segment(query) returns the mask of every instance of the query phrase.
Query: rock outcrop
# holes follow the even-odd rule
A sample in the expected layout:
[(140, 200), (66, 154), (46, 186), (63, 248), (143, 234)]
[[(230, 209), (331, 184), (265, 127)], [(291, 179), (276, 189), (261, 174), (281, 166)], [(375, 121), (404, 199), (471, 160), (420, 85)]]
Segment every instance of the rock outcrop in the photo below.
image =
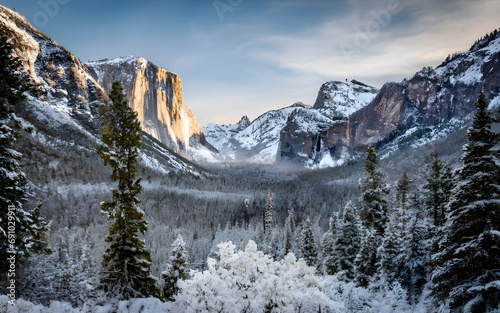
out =
[(109, 92), (113, 81), (117, 79), (122, 85), (124, 92), (128, 97), (130, 106), (137, 112), (143, 130), (168, 146), (179, 152), (187, 153), (189, 147), (197, 147), (201, 145), (213, 149), (205, 140), (204, 136), (195, 118), (192, 113), (182, 100), (182, 90), (181, 81), (178, 75), (159, 67), (145, 59), (140, 57), (129, 56), (121, 58), (88, 62), (87, 65), (92, 75), (105, 90)]

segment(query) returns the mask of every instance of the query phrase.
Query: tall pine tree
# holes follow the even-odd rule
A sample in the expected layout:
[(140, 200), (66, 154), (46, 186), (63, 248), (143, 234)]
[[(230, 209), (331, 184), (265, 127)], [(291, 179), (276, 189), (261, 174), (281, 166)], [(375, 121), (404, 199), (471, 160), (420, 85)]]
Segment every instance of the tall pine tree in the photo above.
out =
[(141, 134), (140, 123), (137, 119), (137, 115), (128, 105), (124, 97), (121, 85), (114, 81), (109, 97), (110, 101), (100, 107), (104, 145), (98, 148), (98, 152), (105, 164), (112, 167), (111, 181), (118, 182), (118, 189), (112, 189), (112, 201), (101, 203), (101, 211), (113, 222), (110, 227), (105, 241), (110, 244), (104, 254), (102, 263), (103, 267), (100, 278), (102, 286), (107, 292), (119, 298), (127, 299), (132, 297), (149, 296), (155, 292), (154, 281), (150, 274), (151, 257), (145, 246), (145, 242), (139, 238), (139, 233), (143, 234), (148, 230), (144, 216), (144, 211), (140, 208), (138, 196), (142, 189), (140, 177), (136, 180), (138, 149), (141, 145)]
[(432, 291), (437, 302), (447, 300), (452, 311), (460, 311), (465, 308), (470, 312), (489, 312), (499, 308), (500, 302), (500, 163), (498, 155), (498, 135), (491, 131), (492, 118), (487, 110), (487, 103), (482, 92), (475, 104), (476, 111), (472, 125), (467, 133), (468, 143), (464, 146), (463, 167), (458, 170), (457, 177), (458, 182), (452, 193), (447, 212), (447, 219), (444, 229), (445, 238), (442, 244), (442, 250), (433, 256), (436, 267), (432, 275)]
[(312, 224), (309, 217), (307, 217), (302, 230), (300, 238), (301, 238), (301, 253), (303, 258), (308, 266), (316, 267), (318, 263), (318, 250), (314, 234), (312, 227)]
[(359, 254), (356, 260), (358, 275), (357, 279), (359, 284), (363, 286), (367, 286), (371, 278), (375, 275), (378, 261), (377, 248), (381, 246), (387, 221), (388, 202), (387, 197), (389, 192), (389, 188), (385, 182), (385, 174), (381, 173), (379, 161), (374, 148), (370, 147), (367, 150), (367, 154), (365, 162), (365, 172), (364, 176), (360, 181), (360, 185), (362, 193), (361, 199), (360, 218), (364, 227), (365, 233)]

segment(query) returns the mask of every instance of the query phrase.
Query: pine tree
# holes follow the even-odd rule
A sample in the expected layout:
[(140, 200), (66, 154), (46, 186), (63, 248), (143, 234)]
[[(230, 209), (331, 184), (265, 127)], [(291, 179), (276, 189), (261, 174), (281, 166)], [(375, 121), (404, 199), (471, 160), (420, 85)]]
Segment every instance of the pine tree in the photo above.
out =
[(444, 226), (444, 238), (441, 251), (433, 256), (436, 267), (432, 275), (432, 291), (437, 302), (447, 300), (452, 311), (457, 311), (466, 307), (471, 312), (487, 312), (492, 311), (500, 305), (500, 246), (500, 161), (498, 157), (498, 135), (491, 132), (492, 119), (487, 110), (487, 103), (482, 92), (475, 104), (476, 112), (472, 124), (467, 133), (468, 142), (464, 147), (464, 154), (462, 158), (463, 167), (457, 171), (457, 184), (453, 190), (447, 211), (447, 220)]
[(41, 201), (40, 204), (35, 207), (31, 215), (31, 226), (29, 230), (31, 236), (32, 246), (32, 251), (38, 254), (49, 254), (53, 252), (48, 246), (46, 235), (50, 230), (50, 225), (47, 223), (45, 218), (41, 215), (40, 210), (42, 205)]
[(327, 275), (332, 275), (336, 273), (338, 269), (337, 268), (337, 262), (335, 252), (335, 242), (337, 238), (337, 213), (334, 213), (330, 218), (329, 223), (329, 227), (328, 231), (324, 233), (321, 241), (321, 245), (323, 258), (323, 272)]
[(400, 273), (398, 273), (400, 265), (399, 254), (401, 247), (401, 238), (402, 234), (399, 222), (399, 214), (394, 210), (385, 232), (385, 236), (383, 237), (381, 246), (377, 249), (377, 257), (379, 261), (378, 266), (378, 273), (380, 273), (383, 280), (393, 284)]
[(411, 207), (408, 211), (407, 222), (402, 235), (401, 248), (398, 258), (399, 264), (399, 270), (397, 275), (397, 279), (401, 285), (407, 290), (408, 298), (410, 304), (416, 304), (423, 290), (424, 285), (427, 281), (428, 249), (427, 244), (429, 233), (429, 223), (425, 216), (424, 211), (417, 194), (411, 195), (409, 204)]
[(318, 263), (318, 249), (316, 243), (311, 221), (308, 216), (305, 222), (301, 235), (301, 253), (303, 258), (308, 266), (316, 267)]
[(185, 280), (187, 277), (187, 266), (188, 256), (185, 243), (180, 233), (174, 242), (173, 241), (172, 248), (172, 253), (170, 257), (170, 263), (166, 271), (162, 272), (161, 276), (164, 281), (164, 285), (163, 289), (165, 298), (172, 301), (174, 296), (179, 292), (178, 281), (181, 280)]
[(140, 202), (137, 197), (141, 191), (140, 178), (136, 180), (138, 149), (141, 144), (141, 131), (137, 115), (128, 105), (123, 95), (122, 88), (118, 82), (114, 82), (109, 96), (110, 100), (104, 105), (100, 107), (100, 114), (102, 118), (103, 141), (104, 145), (97, 149), (105, 164), (112, 167), (111, 181), (118, 182), (118, 189), (112, 189), (112, 201), (101, 203), (101, 210), (113, 223), (110, 227), (105, 241), (110, 243), (104, 254), (102, 263), (103, 267), (100, 278), (102, 286), (107, 293), (114, 293), (116, 297), (127, 299), (132, 297), (147, 296), (155, 293), (154, 281), (150, 274), (151, 257), (145, 246), (145, 242), (139, 238), (138, 233), (144, 234), (147, 230), (144, 212), (139, 206)]
[(362, 232), (363, 234), (360, 247), (359, 252), (355, 259), (356, 271), (356, 276), (355, 278), (358, 284), (363, 287), (367, 287), (370, 282), (377, 272), (377, 265), (378, 261), (377, 256), (377, 249), (381, 244), (381, 237), (376, 234), (375, 230), (363, 228)]
[(370, 147), (367, 150), (367, 154), (365, 162), (365, 172), (364, 177), (360, 180), (360, 184), (362, 193), (361, 200), (360, 218), (365, 230), (364, 232), (366, 237), (362, 240), (361, 248), (356, 262), (358, 274), (357, 281), (362, 286), (367, 286), (371, 278), (375, 275), (378, 261), (377, 249), (381, 246), (385, 228), (387, 223), (387, 218), (388, 204), (387, 197), (389, 192), (389, 188), (385, 182), (385, 175), (381, 172), (379, 162), (374, 148)]
[(365, 176), (360, 180), (360, 184), (362, 193), (360, 217), (364, 226), (368, 229), (374, 230), (378, 236), (382, 236), (387, 222), (387, 213), (388, 205), (387, 196), (389, 192), (388, 186), (385, 182), (385, 175), (380, 170), (380, 165), (374, 148), (370, 147), (367, 150), (367, 154), (365, 162)]
[(264, 223), (264, 232), (270, 232), (272, 228), (273, 224), (273, 198), (274, 196), (270, 189), (268, 192), (267, 199), (267, 207), (265, 212)]
[(442, 186), (443, 170), (443, 166), (442, 162), (438, 157), (437, 153), (433, 152), (432, 151), (427, 162), (425, 173), (425, 183), (423, 187), (427, 192), (426, 200), (426, 204), (433, 220), (433, 223), (435, 227), (442, 225), (444, 220), (446, 195), (443, 190)]
[[(0, 272), (2, 276), (0, 280), (4, 279), (3, 275), (7, 273), (9, 264), (8, 257), (15, 256), (16, 261), (24, 257), (29, 257), (32, 252), (45, 252), (38, 249), (40, 241), (34, 244), (32, 234), (36, 232), (33, 227), (32, 213), (23, 207), (30, 195), (25, 174), (21, 170), (19, 163), (22, 155), (14, 149), (13, 145), (20, 133), (21, 126), (14, 113), (14, 108), (25, 99), (23, 92), (29, 90), (27, 74), (22, 71), (23, 66), (19, 58), (14, 55), (14, 47), (6, 35), (0, 35), (0, 42)], [(38, 240), (43, 238), (42, 229), (40, 231)], [(42, 218), (39, 214), (37, 218)]]
[(334, 245), (335, 249), (335, 258), (337, 263), (336, 267), (339, 273), (338, 275), (340, 279), (347, 281), (352, 281), (356, 275), (356, 266), (355, 261), (360, 249), (361, 243), (360, 222), (354, 206), (352, 202), (349, 202), (344, 209), (342, 217), (338, 223), (337, 235), (336, 240)]

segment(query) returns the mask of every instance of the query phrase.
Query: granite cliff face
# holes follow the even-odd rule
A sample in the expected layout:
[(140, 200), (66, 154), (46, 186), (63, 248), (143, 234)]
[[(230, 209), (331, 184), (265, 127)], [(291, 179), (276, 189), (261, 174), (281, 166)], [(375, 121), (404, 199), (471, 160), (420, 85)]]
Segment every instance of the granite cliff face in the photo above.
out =
[(182, 90), (181, 81), (178, 75), (155, 65), (141, 57), (128, 56), (123, 58), (96, 61), (86, 63), (91, 74), (106, 91), (110, 91), (113, 80), (119, 81), (122, 85), (124, 92), (128, 97), (130, 106), (138, 113), (138, 118), (144, 131), (178, 152), (188, 153), (189, 148), (203, 146), (214, 150), (206, 141), (193, 114), (182, 101)]

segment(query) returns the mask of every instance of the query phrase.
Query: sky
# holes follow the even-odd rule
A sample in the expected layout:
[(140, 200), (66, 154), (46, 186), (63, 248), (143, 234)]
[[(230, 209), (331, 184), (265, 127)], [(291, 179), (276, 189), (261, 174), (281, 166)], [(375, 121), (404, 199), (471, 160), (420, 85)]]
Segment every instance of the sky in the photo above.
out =
[(149, 0), (135, 1), (113, 0), (0, 0), (0, 4), (16, 10), (25, 16), (29, 22), (84, 61), (132, 55), (143, 57), (160, 66), (179, 75), (183, 85), (183, 100), (193, 113), (202, 127), (213, 121), (220, 124), (235, 123), (245, 114), (252, 120), (268, 110), (282, 108), (299, 101), (313, 105), (319, 89), (325, 81), (355, 79), (379, 88), (387, 81), (398, 81), (411, 76), (425, 66), (437, 66), (451, 53), (468, 50), (475, 40), (500, 27), (500, 0), (226, 0)]

